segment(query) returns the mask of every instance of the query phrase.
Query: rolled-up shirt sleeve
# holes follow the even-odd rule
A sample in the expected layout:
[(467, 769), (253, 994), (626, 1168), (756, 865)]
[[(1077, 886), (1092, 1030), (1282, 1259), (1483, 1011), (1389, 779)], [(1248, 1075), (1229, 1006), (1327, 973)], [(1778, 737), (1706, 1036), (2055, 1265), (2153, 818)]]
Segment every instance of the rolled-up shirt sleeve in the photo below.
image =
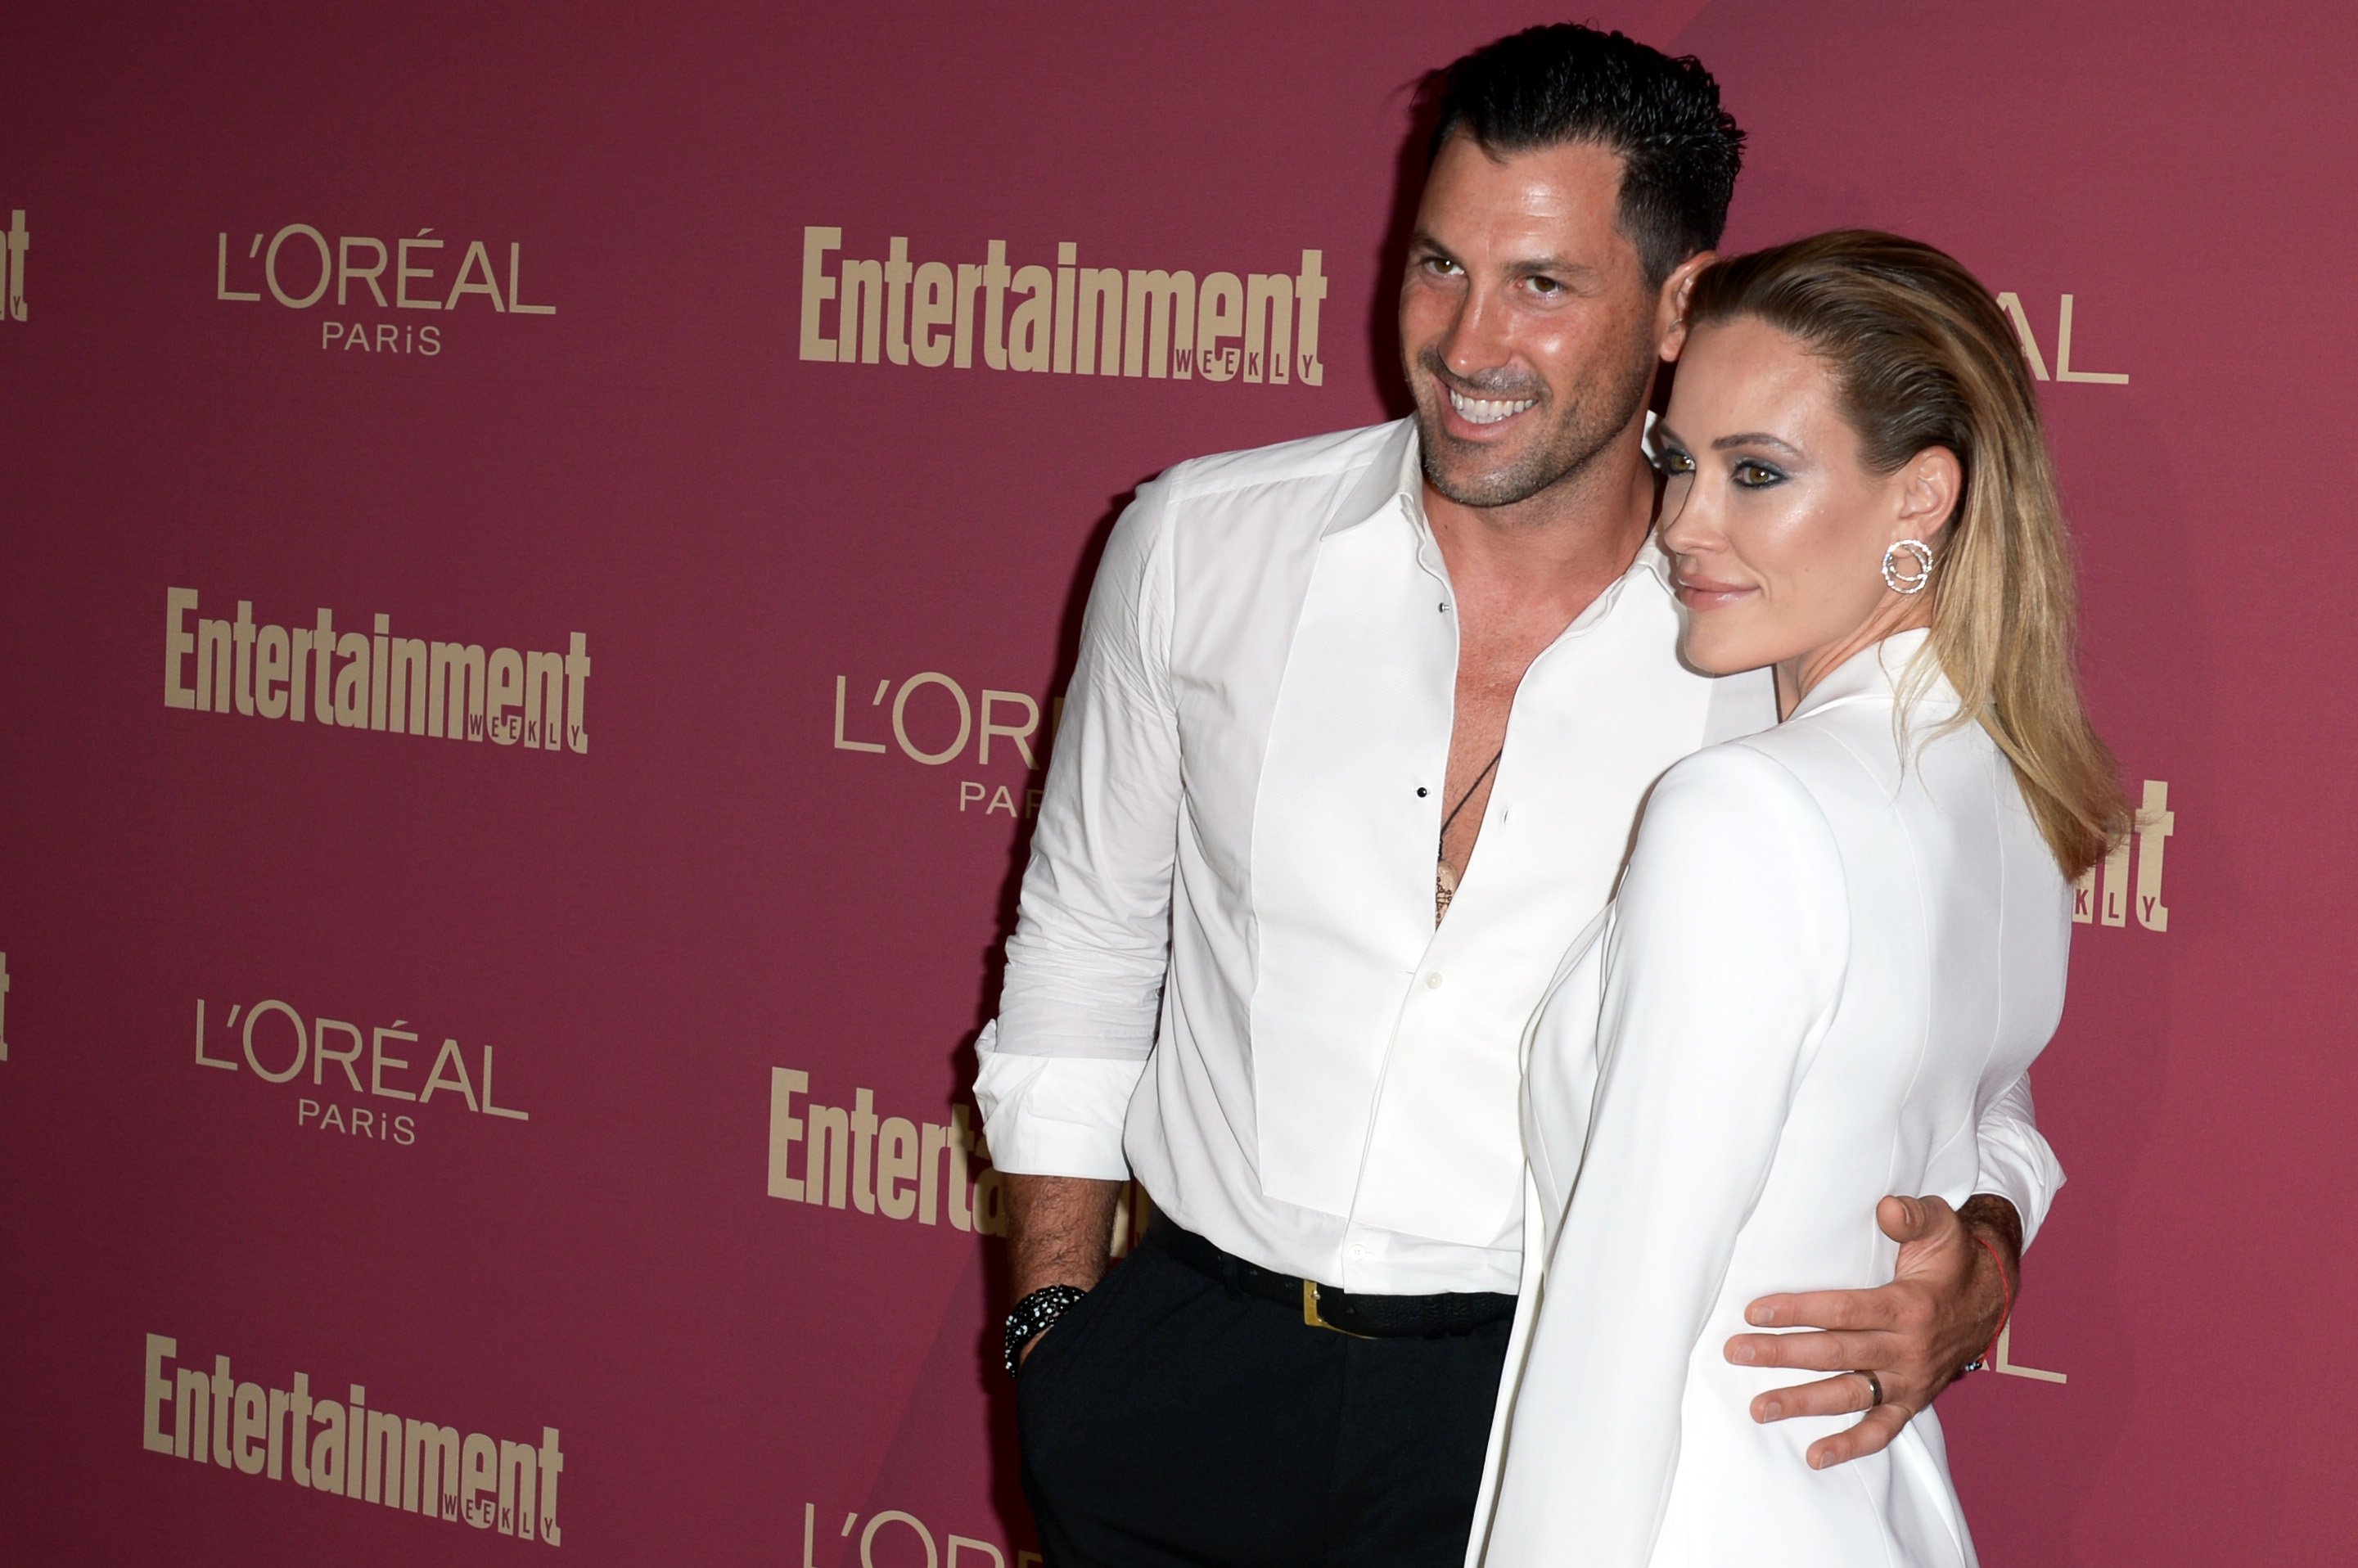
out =
[(1166, 477), (1143, 487), (1113, 528), (1085, 611), (1078, 655), (1055, 746), (1007, 956), (999, 1014), (979, 1038), (976, 1093), (995, 1167), (1006, 1173), (1120, 1180), (1129, 1174), (1121, 1146), (1124, 1116), (1152, 1045), (1169, 955), (1170, 915), (1180, 800), (1179, 748), (1167, 669), (1172, 588)]
[(1985, 1108), (1977, 1130), (1979, 1170), (1975, 1191), (2005, 1198), (2014, 1206), (2021, 1223), (2023, 1246), (2027, 1249), (2040, 1227), (2066, 1177), (2055, 1155), (2037, 1126), (2029, 1080), (2027, 1073)]

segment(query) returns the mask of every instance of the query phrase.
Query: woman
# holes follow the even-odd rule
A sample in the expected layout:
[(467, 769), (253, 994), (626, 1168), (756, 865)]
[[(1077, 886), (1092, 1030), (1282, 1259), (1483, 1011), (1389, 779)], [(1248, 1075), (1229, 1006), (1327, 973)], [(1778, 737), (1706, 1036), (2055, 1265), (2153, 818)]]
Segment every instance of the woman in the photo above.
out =
[[(2073, 581), (2034, 393), (2003, 315), (1966, 270), (1930, 246), (1848, 231), (1718, 263), (1697, 279), (1673, 397), (1654, 438), (1666, 476), (1661, 545), (1673, 557), (1687, 662), (1714, 675), (1773, 665), (1783, 723), (1679, 763), (1654, 789), (1617, 902), (1568, 959), (1529, 1037), (1524, 1113), (1531, 1191), (1523, 1299), (1489, 1473), (1496, 1505), (1474, 1554), (1492, 1566), (1971, 1564), (1974, 1556), (1929, 1411), (1878, 1455), (1814, 1471), (1807, 1449), (1853, 1416), (1755, 1424), (1741, 1412), (1782, 1374), (1729, 1366), (1722, 1351), (1753, 1297), (1807, 1285), (1887, 1281), (1896, 1248), (1862, 1217), (1887, 1193), (1974, 1193), (1978, 1112), (2039, 1054), (2061, 1015), (2070, 925), (2067, 887), (2127, 826), (2110, 756), (2084, 717), (2073, 669)], [(1861, 1411), (1881, 1398), (1867, 1374), (1846, 1374)]]

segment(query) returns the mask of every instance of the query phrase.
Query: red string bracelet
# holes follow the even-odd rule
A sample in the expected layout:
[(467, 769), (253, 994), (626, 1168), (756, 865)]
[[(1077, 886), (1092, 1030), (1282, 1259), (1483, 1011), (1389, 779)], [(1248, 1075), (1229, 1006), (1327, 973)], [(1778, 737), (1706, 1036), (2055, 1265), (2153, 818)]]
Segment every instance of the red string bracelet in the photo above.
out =
[(1976, 1233), (1971, 1238), (1988, 1252), (1998, 1270), (2005, 1300), (2000, 1323), (1987, 1349), (1965, 1369), (1972, 1370), (1995, 1367), (2000, 1342), (2003, 1338), (2011, 1315), (2011, 1285), (2003, 1261), (1993, 1244)]

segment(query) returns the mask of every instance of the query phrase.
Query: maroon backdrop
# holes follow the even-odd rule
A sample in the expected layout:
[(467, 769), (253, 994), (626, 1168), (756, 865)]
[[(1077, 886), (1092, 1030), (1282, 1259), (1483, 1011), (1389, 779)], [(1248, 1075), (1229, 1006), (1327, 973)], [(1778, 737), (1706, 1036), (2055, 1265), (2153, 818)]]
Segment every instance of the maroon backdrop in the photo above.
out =
[[(1019, 1566), (1033, 1541), (1012, 1475), (1007, 1386), (987, 1364), (1003, 1294), (1001, 1191), (975, 1139), (967, 1087), (1087, 566), (1121, 497), (1173, 460), (1382, 418), (1408, 86), (1419, 71), (1539, 16), (1505, 4), (777, 7), (94, 5), (12, 17), (0, 70), (0, 1527), (10, 1563), (496, 1561), (557, 1545), (584, 1562)], [(1951, 246), (2010, 301), (2042, 385), (2086, 564), (2088, 677), (2132, 784), (2162, 816), (2089, 888), (2065, 1029), (2037, 1074), (2043, 1119), (2072, 1178), (2036, 1249), (2008, 1366), (1945, 1399), (1960, 1484), (1990, 1563), (2331, 1562), (2358, 1546), (2338, 1484), (2358, 1389), (2335, 1332), (2358, 1304), (2345, 1237), (2353, 1070), (2332, 997), (2353, 936), (2348, 623), (2353, 16), (2345, 5), (1931, 7), (1692, 1), (1598, 5), (1596, 18), (1709, 61), (1753, 139), (1730, 242), (1873, 222)], [(1206, 285), (1192, 364), (1138, 322), (1078, 351), (1061, 269), (1185, 270)], [(1282, 299), (1286, 343), (1234, 326), (1213, 273)]]

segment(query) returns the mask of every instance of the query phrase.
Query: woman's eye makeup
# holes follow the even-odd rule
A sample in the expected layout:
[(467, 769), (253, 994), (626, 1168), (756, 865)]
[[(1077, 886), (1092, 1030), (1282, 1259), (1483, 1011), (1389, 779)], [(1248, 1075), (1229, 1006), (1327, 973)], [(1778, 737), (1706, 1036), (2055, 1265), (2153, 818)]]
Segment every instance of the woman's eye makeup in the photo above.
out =
[(1659, 471), (1669, 477), (1691, 476), (1695, 470), (1696, 466), (1692, 456), (1682, 448), (1665, 445), (1655, 453), (1654, 463)]
[(1736, 461), (1732, 470), (1732, 476), (1738, 486), (1748, 489), (1766, 488), (1783, 481), (1788, 476), (1775, 467), (1755, 459), (1741, 459)]

